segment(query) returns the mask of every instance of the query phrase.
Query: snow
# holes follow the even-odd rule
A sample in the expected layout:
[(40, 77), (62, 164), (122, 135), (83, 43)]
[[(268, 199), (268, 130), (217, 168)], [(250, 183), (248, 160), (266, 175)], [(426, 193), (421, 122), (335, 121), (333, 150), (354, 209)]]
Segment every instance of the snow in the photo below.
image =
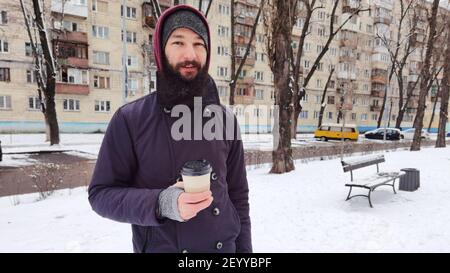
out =
[[(268, 174), (268, 166), (248, 171), (252, 228), (253, 247), (255, 252), (450, 252), (450, 214), (448, 210), (450, 206), (450, 167), (450, 148), (439, 149), (425, 148), (418, 152), (401, 151), (385, 152), (386, 162), (380, 165), (380, 172), (389, 169), (399, 169), (407, 167), (420, 169), (421, 187), (415, 192), (400, 191), (395, 195), (389, 187), (379, 188), (371, 195), (374, 208), (370, 208), (366, 198), (356, 198), (344, 202), (348, 190), (344, 185), (350, 178), (348, 173), (343, 173), (339, 159), (320, 161), (298, 161), (294, 172), (280, 175)], [(118, 223), (102, 218), (92, 211), (87, 199), (86, 187), (59, 191), (45, 200), (37, 201), (37, 194), (4, 197), (0, 199), (0, 252), (132, 252), (131, 229), (128, 224)], [(369, 167), (355, 172), (355, 177), (368, 175), (376, 171), (376, 167)]]

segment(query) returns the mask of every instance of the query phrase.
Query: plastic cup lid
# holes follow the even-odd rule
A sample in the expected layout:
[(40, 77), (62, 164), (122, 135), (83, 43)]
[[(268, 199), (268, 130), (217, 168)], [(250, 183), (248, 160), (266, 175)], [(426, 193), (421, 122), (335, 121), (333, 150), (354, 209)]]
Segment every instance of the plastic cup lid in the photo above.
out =
[(211, 166), (208, 161), (207, 161), (203, 159), (202, 160), (198, 160), (186, 162), (183, 167), (181, 171), (182, 176), (183, 175), (192, 176), (197, 176), (204, 175), (211, 172)]

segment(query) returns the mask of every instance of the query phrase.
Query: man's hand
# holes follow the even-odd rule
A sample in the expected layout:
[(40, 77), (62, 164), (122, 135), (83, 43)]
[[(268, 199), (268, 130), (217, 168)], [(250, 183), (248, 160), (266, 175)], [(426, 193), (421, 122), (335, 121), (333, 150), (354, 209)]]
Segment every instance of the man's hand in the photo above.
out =
[(181, 193), (178, 199), (178, 207), (181, 218), (186, 221), (194, 217), (202, 210), (210, 206), (213, 200), (212, 194), (211, 190), (199, 193)]

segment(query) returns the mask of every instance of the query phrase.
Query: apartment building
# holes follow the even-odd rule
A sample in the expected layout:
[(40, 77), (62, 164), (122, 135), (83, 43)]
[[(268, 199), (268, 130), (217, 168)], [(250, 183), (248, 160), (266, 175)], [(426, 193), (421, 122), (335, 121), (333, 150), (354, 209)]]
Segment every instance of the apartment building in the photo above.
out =
[[(53, 52), (59, 66), (56, 89), (56, 106), (61, 132), (85, 132), (104, 131), (114, 112), (123, 104), (146, 95), (156, 90), (156, 69), (153, 54), (152, 40), (155, 22), (150, 1), (127, 0), (124, 7), (121, 0), (72, 0), (68, 1), (48, 0), (46, 4), (47, 19)], [(376, 126), (384, 96), (388, 99), (386, 113), (390, 113), (390, 125), (394, 125), (398, 96), (396, 81), (387, 82), (390, 65), (389, 53), (378, 37), (380, 35), (392, 39), (396, 34), (395, 22), (399, 12), (397, 0), (341, 0), (335, 20), (336, 28), (358, 7), (360, 1), (371, 9), (353, 17), (333, 40), (328, 51), (307, 87), (307, 94), (302, 102), (303, 110), (299, 118), (298, 131), (311, 131), (316, 128), (323, 91), (331, 69), (335, 69), (325, 98), (326, 106), (323, 122), (337, 122), (339, 109), (344, 110), (346, 122), (358, 124), (362, 131)], [(43, 131), (44, 125), (33, 73), (33, 58), (20, 4), (4, 0), (0, 0), (0, 132), (28, 132)], [(266, 33), (261, 17), (249, 55), (237, 80), (234, 111), (244, 131), (255, 131), (266, 132), (270, 130), (274, 98), (273, 77), (266, 52)], [(213, 0), (208, 17), (212, 37), (210, 75), (215, 79), (222, 103), (228, 104), (231, 73), (231, 42), (236, 46), (236, 65), (240, 64), (250, 37), (252, 27), (255, 22), (259, 4), (259, 0), (235, 0), (235, 35), (231, 38), (231, 9), (229, 0)], [(334, 0), (318, 0), (319, 4), (325, 6), (314, 13), (309, 35), (305, 44), (301, 70), (305, 77), (328, 37), (331, 10)], [(421, 51), (417, 49), (411, 57), (405, 76), (409, 83), (417, 79), (422, 59)], [(418, 86), (409, 105), (402, 127), (411, 127), (418, 100)], [(159, 0), (162, 10), (176, 4), (189, 4), (199, 8), (199, 0)], [(425, 41), (426, 17), (417, 30), (415, 47), (422, 48)], [(305, 19), (301, 15), (294, 27), (293, 47), (295, 52)], [(427, 107), (424, 125), (430, 119), (432, 107)], [(202, 10), (206, 13), (210, 1), (202, 1)], [(431, 92), (427, 105), (432, 103), (437, 94)], [(123, 79), (127, 79), (126, 89)]]

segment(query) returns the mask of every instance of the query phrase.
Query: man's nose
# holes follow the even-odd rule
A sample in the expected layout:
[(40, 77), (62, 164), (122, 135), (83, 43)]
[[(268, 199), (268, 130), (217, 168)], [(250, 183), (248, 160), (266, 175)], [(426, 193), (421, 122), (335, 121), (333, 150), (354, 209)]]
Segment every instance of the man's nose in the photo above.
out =
[(184, 61), (191, 61), (195, 60), (197, 56), (193, 46), (192, 45), (188, 45), (184, 47), (183, 54), (182, 56)]

